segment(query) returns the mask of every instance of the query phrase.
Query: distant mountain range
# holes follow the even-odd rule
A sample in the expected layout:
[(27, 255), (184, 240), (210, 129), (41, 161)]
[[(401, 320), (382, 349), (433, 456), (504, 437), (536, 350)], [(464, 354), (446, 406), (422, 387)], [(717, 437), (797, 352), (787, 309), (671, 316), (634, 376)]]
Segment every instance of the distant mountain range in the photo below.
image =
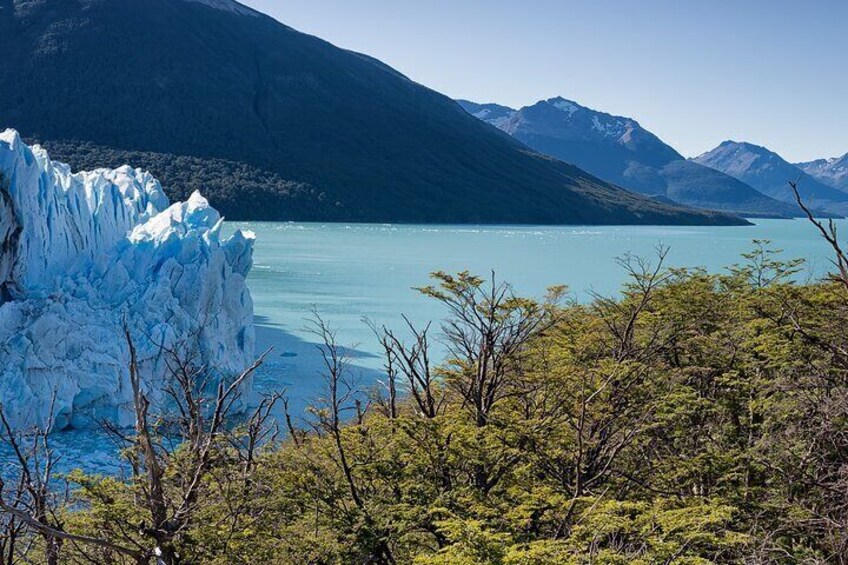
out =
[[(381, 62), (296, 31), (232, 0), (0, 0), (0, 127), (15, 127), (27, 138), (46, 142), (54, 156), (75, 166), (115, 165), (120, 158), (182, 183), (218, 179), (205, 190), (212, 204), (232, 219), (329, 220), (388, 222), (524, 223), (737, 224), (744, 221), (727, 215), (684, 208), (627, 192), (573, 166), (539, 154), (468, 115), (454, 101), (411, 80)], [(268, 185), (254, 180), (242, 185), (245, 178), (271, 179)], [(177, 159), (190, 167), (181, 171)]]
[(795, 217), (801, 213), (797, 206), (776, 200), (731, 176), (688, 160), (632, 118), (611, 115), (591, 109), (558, 96), (517, 110), (496, 104), (480, 104), (464, 100), (458, 101), (469, 113), (501, 130), (535, 150), (573, 164), (607, 181), (635, 192), (689, 206), (719, 210), (750, 216)]
[(796, 164), (800, 169), (821, 182), (837, 189), (848, 192), (848, 154), (839, 158), (823, 159)]
[[(786, 161), (776, 153), (764, 147), (745, 142), (725, 141), (714, 149), (700, 156), (696, 157), (693, 161), (730, 175), (752, 186), (768, 196), (788, 203), (796, 201), (788, 181), (797, 181), (800, 194), (808, 205), (838, 214), (848, 214), (848, 193), (828, 185), (809, 174), (801, 168)], [(818, 171), (833, 171), (823, 167)], [(827, 172), (818, 172), (825, 177)], [(806, 164), (810, 169), (815, 167)]]

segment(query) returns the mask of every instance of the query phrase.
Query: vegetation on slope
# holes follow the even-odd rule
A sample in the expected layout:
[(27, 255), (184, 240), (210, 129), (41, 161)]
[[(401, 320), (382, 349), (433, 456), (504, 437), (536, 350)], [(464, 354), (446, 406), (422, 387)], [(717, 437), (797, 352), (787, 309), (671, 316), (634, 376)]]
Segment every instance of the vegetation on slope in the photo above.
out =
[[(596, 297), (589, 305), (564, 302), (562, 289), (554, 289), (543, 303), (516, 297), (507, 286), (466, 274), (436, 274), (434, 284), (420, 290), (447, 307), (441, 334), (451, 352), (447, 363), (434, 366), (428, 352), (436, 330), (416, 328), (410, 340), (384, 328), (374, 328), (386, 352), (387, 380), (376, 390), (357, 390), (333, 333), (319, 318), (315, 325), (326, 358), (326, 399), (312, 408), (306, 426), (289, 417), (285, 440), (271, 438), (267, 412), (277, 397), (269, 398), (247, 423), (231, 430), (199, 407), (226, 406), (230, 389), (223, 387), (203, 401), (202, 373), (187, 362), (174, 362), (176, 411), (148, 417), (143, 393), (135, 397), (139, 420), (135, 433), (121, 432), (132, 474), (128, 480), (72, 474), (69, 498), (51, 494), (35, 505), (26, 485), (39, 482), (38, 462), (29, 460), (30, 474), (4, 486), (3, 506), (7, 510), (2, 551), (13, 556), (27, 549), (32, 560), (52, 546), (63, 563), (149, 563), (156, 553), (164, 563), (413, 563), (417, 564), (676, 563), (844, 563), (848, 557), (848, 353), (848, 280), (800, 285), (791, 280), (800, 262), (783, 262), (762, 242), (724, 275), (663, 267), (630, 257), (621, 260), (631, 277), (618, 298)], [(176, 435), (184, 440), (176, 449), (165, 438)]]
[(242, 162), (150, 152), (119, 150), (85, 142), (51, 141), (42, 143), (52, 159), (69, 164), (74, 171), (93, 170), (99, 168), (115, 168), (128, 164), (150, 172), (161, 182), (171, 202), (184, 201), (195, 191), (200, 191), (215, 208), (225, 213), (228, 220), (293, 220), (297, 218), (324, 216), (328, 219), (339, 219), (343, 212), (341, 203), (329, 201), (327, 195), (308, 185), (287, 180), (275, 173)]

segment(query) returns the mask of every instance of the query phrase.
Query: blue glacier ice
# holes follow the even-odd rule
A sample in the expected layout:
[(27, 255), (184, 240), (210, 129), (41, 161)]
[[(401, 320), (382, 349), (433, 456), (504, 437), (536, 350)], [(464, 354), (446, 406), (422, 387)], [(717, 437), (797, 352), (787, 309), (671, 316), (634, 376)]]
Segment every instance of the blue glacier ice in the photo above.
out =
[(134, 423), (128, 374), (128, 349), (122, 329), (128, 327), (138, 350), (140, 374), (153, 402), (162, 401), (168, 373), (165, 349), (180, 348), (196, 353), (198, 361), (222, 376), (245, 369), (254, 359), (253, 301), (244, 281), (252, 265), (254, 234), (238, 232), (226, 239), (221, 234), (222, 218), (198, 192), (185, 202), (170, 204), (159, 182), (148, 173), (126, 166), (113, 170), (72, 173), (67, 165), (51, 161), (42, 147), (28, 147), (13, 129), (0, 133), (0, 400), (14, 427), (44, 422), (54, 397), (57, 428), (88, 428), (107, 418), (120, 426)]

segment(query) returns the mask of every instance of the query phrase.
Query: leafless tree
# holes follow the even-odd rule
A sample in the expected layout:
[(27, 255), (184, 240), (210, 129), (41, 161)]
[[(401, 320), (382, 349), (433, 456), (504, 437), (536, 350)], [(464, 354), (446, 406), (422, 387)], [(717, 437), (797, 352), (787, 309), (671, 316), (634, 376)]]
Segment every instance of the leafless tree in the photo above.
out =
[[(45, 546), (45, 558), (49, 565), (58, 563), (63, 539), (52, 533), (50, 529), (62, 530), (62, 524), (56, 514), (56, 508), (60, 503), (51, 485), (54, 478), (54, 467), (57, 458), (49, 443), (49, 435), (52, 431), (56, 397), (55, 392), (52, 397), (47, 420), (43, 425), (36, 425), (22, 432), (15, 432), (8, 420), (5, 412), (0, 406), (0, 422), (2, 422), (3, 440), (11, 450), (18, 466), (19, 478), (10, 502), (6, 502), (4, 480), (0, 476), (0, 507), (7, 515), (7, 535), (5, 540), (4, 555), (10, 564), (15, 562), (16, 544), (20, 539), (22, 527), (30, 527), (42, 536)], [(37, 523), (41, 528), (32, 528)]]
[(833, 261), (838, 271), (836, 278), (848, 291), (848, 257), (843, 250), (841, 245), (838, 240), (836, 224), (833, 219), (829, 219), (826, 225), (816, 217), (814, 213), (803, 200), (800, 194), (797, 181), (795, 182), (789, 182), (797, 203), (812, 224), (820, 233), (833, 250), (835, 258)]
[[(209, 407), (202, 391), (207, 385), (204, 367), (195, 368), (190, 362), (174, 359), (171, 368), (174, 383), (165, 390), (176, 406), (178, 441), (187, 449), (182, 452), (188, 463), (179, 475), (179, 487), (175, 494), (167, 489), (164, 478), (172, 459), (172, 452), (164, 448), (150, 418), (150, 402), (143, 390), (138, 368), (136, 348), (129, 330), (124, 330), (130, 357), (129, 371), (136, 422), (132, 448), (138, 463), (135, 470), (143, 476), (143, 505), (149, 513), (150, 522), (142, 531), (156, 543), (151, 553), (164, 565), (176, 565), (182, 562), (175, 541), (191, 523), (205, 475), (210, 472), (215, 452), (223, 438), (227, 420), (245, 382), (263, 363), (267, 352), (228, 384), (219, 379), (214, 397)], [(266, 406), (255, 414), (264, 420), (270, 411)]]
[(344, 349), (338, 342), (336, 334), (314, 308), (310, 330), (319, 340), (318, 348), (323, 362), (323, 375), (326, 382), (327, 396), (312, 412), (315, 418), (312, 427), (317, 434), (331, 438), (335, 450), (331, 456), (340, 469), (352, 501), (363, 517), (366, 524), (373, 532), (376, 538), (374, 551), (367, 562), (388, 565), (394, 565), (396, 561), (391, 548), (378, 523), (377, 517), (372, 514), (366, 497), (354, 470), (354, 463), (349, 455), (343, 432), (343, 426), (346, 414), (357, 414), (359, 425), (363, 423), (362, 407), (358, 399), (359, 392), (350, 372), (349, 362)]
[(51, 401), (47, 420), (44, 424), (22, 431), (16, 431), (11, 425), (4, 410), (0, 406), (0, 422), (2, 426), (2, 437), (15, 456), (19, 477), (9, 499), (4, 478), (0, 476), (0, 510), (4, 516), (5, 534), (3, 541), (3, 562), (7, 565), (31, 562), (28, 556), (33, 549), (34, 539), (25, 534), (34, 534), (41, 537), (44, 547), (43, 551), (45, 560), (49, 565), (55, 565), (61, 562), (61, 551), (64, 543), (92, 545), (127, 556), (139, 563), (145, 562), (142, 553), (107, 540), (67, 532), (57, 512), (65, 500), (56, 485), (57, 479), (54, 472), (58, 458), (50, 444), (50, 435), (54, 427), (55, 393)]
[(407, 317), (403, 316), (411, 340), (409, 344), (394, 331), (384, 326), (380, 327), (370, 324), (383, 349), (385, 360), (385, 368), (387, 376), (388, 402), (387, 416), (393, 421), (397, 416), (398, 376), (403, 380), (399, 390), (408, 394), (414, 402), (419, 414), (426, 418), (433, 419), (440, 411), (442, 403), (436, 389), (437, 379), (431, 357), (431, 346), (429, 337), (430, 323), (419, 331)]
[[(804, 304), (805, 312), (798, 312), (802, 308), (784, 306), (784, 314), (790, 325), (790, 330), (810, 344), (829, 354), (837, 371), (828, 371), (811, 364), (802, 375), (785, 385), (798, 399), (799, 407), (807, 416), (796, 429), (790, 430), (794, 437), (802, 437), (809, 447), (802, 458), (792, 466), (775, 470), (795, 484), (804, 485), (808, 495), (802, 503), (810, 513), (803, 525), (821, 536), (830, 552), (827, 556), (827, 562), (848, 564), (848, 458), (848, 433), (845, 426), (845, 416), (848, 412), (848, 342), (842, 321), (848, 311), (848, 300), (835, 300), (834, 310), (821, 317), (818, 305)], [(790, 182), (796, 201), (807, 217), (832, 249), (836, 271), (831, 278), (844, 290), (848, 290), (848, 258), (838, 238), (836, 223), (831, 218), (825, 223), (818, 219), (799, 194), (798, 182)], [(774, 446), (782, 454), (781, 446)]]
[(482, 278), (463, 272), (454, 275), (438, 272), (432, 275), (439, 284), (419, 288), (422, 293), (441, 302), (448, 310), (448, 317), (442, 327), (452, 366), (460, 373), (446, 383), (456, 390), (473, 412), (477, 427), (484, 427), (488, 422), (491, 410), (502, 399), (510, 395), (511, 377), (518, 368), (517, 362), (531, 339), (556, 324), (558, 304), (564, 293), (564, 287), (553, 287), (543, 303), (516, 296), (511, 285), (498, 282), (493, 271), (488, 286)]
[[(56, 458), (49, 442), (53, 424), (53, 409), (47, 424), (26, 434), (15, 432), (1, 408), (0, 417), (6, 442), (10, 445), (21, 475), (12, 489), (0, 478), (0, 509), (4, 515), (3, 559), (6, 564), (17, 563), (16, 558), (28, 550), (26, 533), (35, 533), (43, 539), (45, 557), (49, 565), (59, 563), (63, 544), (70, 543), (84, 559), (93, 563), (116, 562), (119, 556), (139, 565), (153, 560), (162, 565), (174, 565), (184, 562), (178, 551), (180, 538), (191, 525), (204, 487), (218, 457), (226, 453), (234, 454), (242, 470), (239, 488), (243, 489), (240, 500), (249, 500), (249, 477), (255, 468), (258, 449), (275, 437), (274, 426), (269, 424), (273, 407), (281, 396), (276, 394), (263, 399), (241, 427), (232, 428), (232, 413), (245, 382), (263, 362), (268, 352), (229, 382), (219, 379), (213, 387), (208, 367), (195, 365), (193, 356), (180, 356), (176, 349), (168, 350), (165, 394), (171, 409), (155, 417), (150, 414), (151, 403), (141, 383), (136, 349), (129, 330), (124, 329), (129, 355), (129, 378), (133, 394), (132, 404), (136, 419), (134, 434), (128, 434), (113, 425), (104, 426), (124, 447), (140, 492), (137, 503), (148, 512), (149, 520), (143, 524), (112, 524), (118, 534), (101, 537), (81, 535), (66, 531), (57, 510), (60, 506), (54, 487), (53, 474)], [(233, 507), (234, 528), (247, 510)], [(87, 551), (86, 547), (97, 548), (99, 553)], [(214, 395), (206, 396), (210, 388), (214, 388)], [(150, 546), (138, 539), (150, 539)], [(178, 456), (173, 445), (179, 445)]]

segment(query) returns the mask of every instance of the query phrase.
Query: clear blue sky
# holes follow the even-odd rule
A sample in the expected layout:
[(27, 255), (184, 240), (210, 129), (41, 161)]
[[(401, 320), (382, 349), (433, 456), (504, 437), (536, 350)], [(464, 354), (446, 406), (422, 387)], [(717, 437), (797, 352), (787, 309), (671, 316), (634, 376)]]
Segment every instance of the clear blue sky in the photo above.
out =
[(520, 106), (558, 95), (610, 113), (632, 116), (688, 157), (699, 154), (730, 138), (766, 145), (792, 161), (841, 155), (848, 152), (848, 0), (478, 0), (241, 0), (291, 26), (341, 46), (375, 56), (415, 80), (452, 97)]

